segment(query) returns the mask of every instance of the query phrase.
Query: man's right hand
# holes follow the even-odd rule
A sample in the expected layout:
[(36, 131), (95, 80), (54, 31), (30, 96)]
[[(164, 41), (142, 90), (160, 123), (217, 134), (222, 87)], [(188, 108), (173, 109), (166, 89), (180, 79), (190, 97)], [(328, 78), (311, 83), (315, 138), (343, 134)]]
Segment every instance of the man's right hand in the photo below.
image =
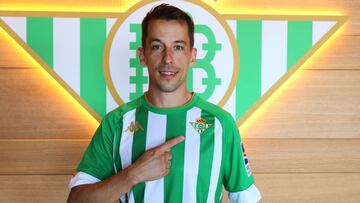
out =
[(180, 143), (184, 140), (184, 136), (178, 136), (158, 146), (147, 151), (143, 154), (133, 164), (127, 168), (129, 177), (132, 181), (133, 185), (137, 184), (141, 182), (155, 180), (160, 178), (166, 175), (170, 172), (169, 170), (171, 163), (172, 155), (170, 150), (174, 146)]
[(170, 161), (172, 157), (170, 149), (177, 144), (184, 140), (184, 136), (178, 136), (154, 148), (147, 151), (137, 160), (131, 165), (108, 179), (92, 184), (86, 184), (77, 186), (71, 189), (68, 199), (68, 203), (73, 202), (113, 202), (130, 190), (135, 185), (141, 182), (159, 179), (169, 173)]

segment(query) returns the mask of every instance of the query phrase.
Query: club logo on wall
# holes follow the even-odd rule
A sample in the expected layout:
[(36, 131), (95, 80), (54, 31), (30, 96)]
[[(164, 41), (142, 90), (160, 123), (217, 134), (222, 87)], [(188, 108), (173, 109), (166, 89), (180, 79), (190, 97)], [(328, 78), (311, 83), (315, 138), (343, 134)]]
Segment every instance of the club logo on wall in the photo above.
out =
[[(223, 105), (229, 97), (234, 87), (238, 74), (239, 65), (238, 54), (235, 38), (228, 24), (211, 8), (205, 5), (205, 8), (193, 3), (184, 1), (176, 4), (181, 9), (188, 12), (192, 17), (195, 23), (195, 46), (198, 50), (198, 55), (196, 65), (191, 68), (188, 73), (188, 88), (196, 92), (203, 98), (217, 104)], [(149, 10), (153, 7), (159, 4), (159, 2), (153, 2), (143, 5), (137, 5), (116, 22), (110, 32), (107, 43), (105, 47), (105, 75), (112, 94), (118, 103), (122, 103), (127, 102), (136, 98), (143, 94), (147, 89), (148, 81), (147, 68), (140, 65), (137, 53), (137, 48), (141, 46), (141, 21)], [(171, 4), (171, 0), (166, 2)]]
[(223, 107), (233, 115), (239, 126), (249, 116), (322, 45), (339, 29), (346, 20), (345, 16), (301, 16), (222, 14), (206, 4), (198, 1), (144, 1), (136, 4), (124, 13), (77, 13), (0, 11), (0, 26), (6, 31), (24, 48), (76, 99), (98, 120), (107, 113), (123, 103), (136, 99), (146, 91), (148, 86), (148, 77), (147, 68), (141, 65), (137, 53), (137, 48), (141, 46), (141, 20), (152, 7), (161, 3), (173, 4), (189, 13), (195, 22), (195, 46), (198, 51), (196, 64), (189, 69), (187, 87), (192, 91), (196, 92), (204, 99)]

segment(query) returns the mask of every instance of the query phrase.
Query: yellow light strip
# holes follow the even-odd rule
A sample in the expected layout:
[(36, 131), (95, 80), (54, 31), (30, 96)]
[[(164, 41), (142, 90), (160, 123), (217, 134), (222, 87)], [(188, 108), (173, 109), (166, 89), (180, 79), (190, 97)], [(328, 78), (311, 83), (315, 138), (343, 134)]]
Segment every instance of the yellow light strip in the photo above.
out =
[(47, 72), (44, 68), (39, 68), (43, 71), (42, 72), (40, 80), (42, 80), (50, 86), (52, 87), (62, 95), (64, 95), (64, 100), (70, 103), (72, 107), (76, 109), (77, 111), (75, 112), (79, 112), (79, 116), (82, 118), (88, 118), (90, 126), (94, 127), (95, 130), (98, 125), (99, 125), (99, 121), (92, 115), (90, 113), (87, 109), (85, 109), (83, 105), (78, 101), (74, 98), (74, 96), (69, 93), (62, 85), (58, 83), (58, 81), (54, 79), (54, 77)]
[(57, 0), (51, 1), (45, 2), (47, 1), (37, 2), (39, 1), (24, 2), (17, 0), (12, 1), (11, 0), (3, 1), (1, 6), (0, 11), (44, 11), (48, 12), (51, 11), (59, 11), (82, 12), (121, 12), (120, 5), (121, 7), (120, 1), (107, 2), (97, 1), (63, 1)]
[[(17, 1), (11, 1), (9, 0), (2, 3), (0, 11), (15, 11), (58, 12), (66, 11), (67, 12), (84, 12), (99, 13), (116, 12), (120, 13), (124, 12), (132, 6), (141, 1), (127, 1), (115, 0), (112, 2), (95, 3), (90, 1), (82, 2), (80, 1), (75, 4), (72, 2), (53, 1), (49, 2), (30, 2), (32, 3)], [(324, 7), (314, 8), (302, 7), (290, 8), (286, 7), (280, 8), (279, 7), (275, 8), (270, 7), (266, 9), (256, 7), (265, 7), (261, 5), (257, 5), (250, 7), (242, 2), (238, 3), (223, 1), (206, 0), (204, 2), (215, 9), (221, 14), (234, 14), (234, 13), (246, 15), (247, 14), (254, 15), (252, 14), (271, 15), (344, 15), (345, 11), (339, 11), (339, 8)]]
[[(4, 26), (2, 21), (0, 19), (0, 32), (1, 36), (5, 38), (6, 43), (9, 43), (11, 48), (15, 50), (20, 54), (21, 60), (27, 60), (30, 67), (37, 67), (41, 70), (41, 74), (39, 80), (42, 80), (57, 91), (62, 95), (64, 95), (64, 99), (70, 103), (74, 108), (78, 110), (79, 113), (82, 118), (88, 118), (89, 122), (89, 125), (95, 129), (99, 124), (99, 123), (94, 116), (90, 114), (88, 110), (84, 108), (84, 106), (69, 93), (69, 91), (64, 88), (64, 84), (59, 84), (59, 82), (55, 79), (53, 75), (50, 75), (45, 66), (37, 61), (31, 54), (29, 50), (24, 48), (24, 46), (27, 47), (24, 42), (20, 39), (14, 39), (11, 35), (10, 37), (9, 31), (4, 30)], [(13, 33), (12, 33), (14, 37), (20, 38)], [(24, 43), (18, 43), (22, 41)]]
[(274, 3), (267, 3), (265, 6), (265, 2), (257, 1), (230, 1), (220, 0), (216, 1), (212, 0), (204, 0), (207, 4), (215, 9), (222, 14), (232, 14), (236, 13), (243, 14), (247, 14), (254, 15), (252, 14), (269, 15), (315, 15), (313, 14), (320, 15), (346, 15), (346, 13), (342, 10), (337, 7), (333, 6), (320, 6), (314, 7), (309, 8), (309, 6), (298, 6), (300, 5), (292, 6), (289, 5), (295, 5), (291, 3), (286, 4)]
[(40, 67), (42, 66), (38, 63), (34, 59), (27, 51), (23, 49), (21, 45), (14, 40), (8, 33), (9, 32), (5, 31), (0, 22), (0, 35), (3, 39), (5, 41), (10, 45), (11, 49), (16, 50), (16, 54), (25, 62), (23, 63), (29, 64), (29, 67)]

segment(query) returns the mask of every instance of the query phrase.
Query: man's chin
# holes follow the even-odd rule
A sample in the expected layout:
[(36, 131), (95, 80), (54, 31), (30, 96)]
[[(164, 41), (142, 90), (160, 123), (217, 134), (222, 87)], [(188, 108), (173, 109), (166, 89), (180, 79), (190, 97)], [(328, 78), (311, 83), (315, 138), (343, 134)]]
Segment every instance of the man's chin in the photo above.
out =
[(158, 87), (160, 90), (161, 91), (167, 93), (171, 93), (177, 90), (178, 88), (178, 86), (174, 85), (158, 85)]

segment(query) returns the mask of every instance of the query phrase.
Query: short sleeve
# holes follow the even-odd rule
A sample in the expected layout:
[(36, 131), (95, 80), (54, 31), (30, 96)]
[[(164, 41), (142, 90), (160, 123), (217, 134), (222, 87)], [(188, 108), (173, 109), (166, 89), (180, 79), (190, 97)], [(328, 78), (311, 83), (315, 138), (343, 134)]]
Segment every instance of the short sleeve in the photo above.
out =
[(90, 175), (83, 172), (79, 172), (74, 176), (72, 177), (69, 183), (68, 188), (71, 189), (74, 187), (81, 185), (87, 184), (91, 184), (95, 183), (100, 182), (100, 180)]
[(86, 150), (82, 159), (77, 169), (78, 172), (83, 172), (92, 176), (100, 180), (104, 180), (110, 177), (115, 173), (114, 169), (113, 152), (113, 138), (114, 140), (113, 131), (113, 126), (110, 124), (108, 116), (105, 116), (103, 120), (98, 128), (95, 133), (89, 145)]
[(250, 168), (248, 159), (245, 152), (245, 149), (241, 141), (240, 135), (237, 127), (235, 122), (231, 122), (231, 125), (226, 128), (228, 132), (226, 135), (226, 145), (224, 169), (224, 181), (223, 183), (225, 188), (229, 193), (229, 198), (230, 202), (234, 202), (241, 203), (245, 202), (248, 203), (258, 202), (261, 197), (259, 192), (254, 184), (254, 179)]

